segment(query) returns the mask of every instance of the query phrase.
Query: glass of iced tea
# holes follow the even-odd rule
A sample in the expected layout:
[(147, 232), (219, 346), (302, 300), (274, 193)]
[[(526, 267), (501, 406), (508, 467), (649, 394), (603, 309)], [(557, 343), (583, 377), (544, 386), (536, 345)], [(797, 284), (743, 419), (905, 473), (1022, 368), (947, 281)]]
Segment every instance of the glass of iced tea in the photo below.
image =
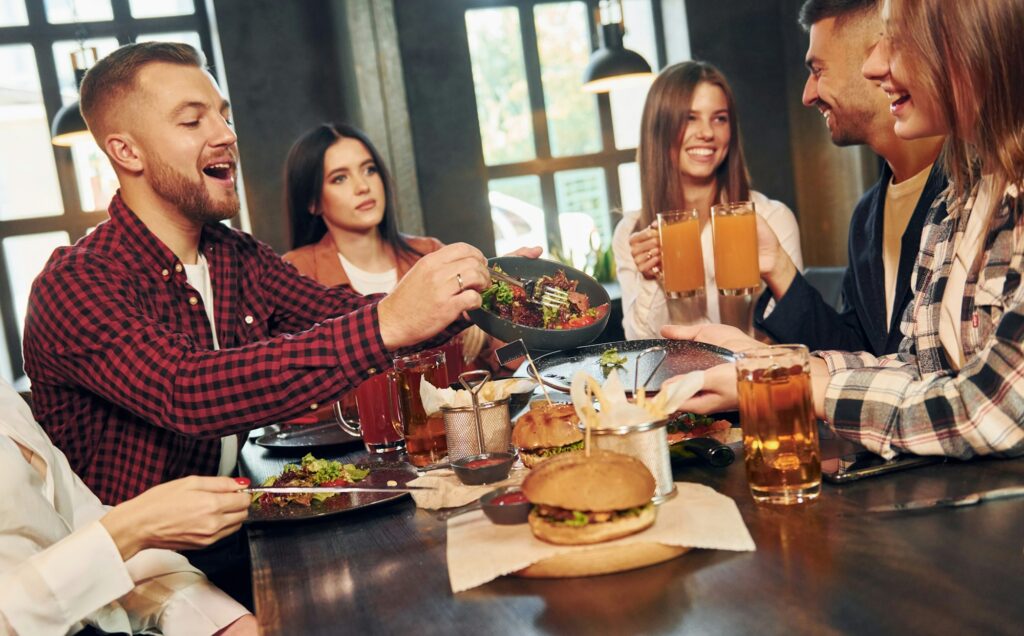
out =
[(700, 236), (699, 212), (695, 209), (688, 211), (676, 210), (657, 214), (663, 276), (663, 287), (668, 298), (677, 298), (689, 296), (704, 292), (705, 278)]
[(397, 375), (395, 371), (389, 370), (372, 376), (360, 384), (354, 391), (355, 401), (355, 409), (359, 422), (353, 421), (353, 414), (349, 404), (344, 400), (335, 403), (334, 412), (339, 425), (349, 434), (361, 437), (368, 452), (372, 454), (402, 451), (405, 446), (398, 404)]
[(741, 295), (752, 294), (758, 290), (760, 283), (755, 208), (752, 200), (714, 205), (711, 210), (716, 284), (721, 295)]
[(446, 388), (448, 384), (448, 375), (445, 352), (441, 351), (428, 351), (394, 359), (394, 367), (397, 374), (398, 398), (407, 453), (409, 462), (416, 466), (425, 466), (440, 461), (447, 454), (447, 445), (444, 422), (440, 412), (428, 417), (424, 410), (420, 395), (420, 384), (424, 378), (438, 388)]
[(820, 456), (817, 425), (811, 398), (808, 349), (802, 345), (774, 345), (736, 353), (739, 407), (743, 434), (746, 471), (752, 495), (756, 502), (779, 504), (796, 504), (814, 499), (819, 495), (821, 486)]

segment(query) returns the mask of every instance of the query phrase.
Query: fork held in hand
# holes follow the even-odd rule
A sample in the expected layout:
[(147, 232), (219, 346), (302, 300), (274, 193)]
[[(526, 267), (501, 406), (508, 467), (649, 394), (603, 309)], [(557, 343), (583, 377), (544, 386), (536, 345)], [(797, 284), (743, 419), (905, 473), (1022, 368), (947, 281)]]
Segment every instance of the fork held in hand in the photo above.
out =
[[(520, 279), (489, 267), (489, 272), (491, 277), (521, 288), (524, 290), (529, 301), (536, 303), (535, 291), (537, 283), (537, 279)], [(569, 297), (566, 291), (556, 287), (548, 285), (543, 288), (540, 303), (543, 306), (553, 310), (558, 310), (567, 305), (569, 301)]]

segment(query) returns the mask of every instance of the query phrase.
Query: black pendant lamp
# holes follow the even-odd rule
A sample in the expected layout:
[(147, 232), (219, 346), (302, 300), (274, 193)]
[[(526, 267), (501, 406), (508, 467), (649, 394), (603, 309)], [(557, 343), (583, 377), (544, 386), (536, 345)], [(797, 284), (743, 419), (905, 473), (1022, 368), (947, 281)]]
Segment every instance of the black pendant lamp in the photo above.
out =
[(601, 46), (592, 53), (583, 75), (583, 90), (592, 93), (605, 93), (639, 78), (648, 78), (653, 76), (651, 67), (641, 55), (624, 47), (623, 42), (625, 31), (621, 0), (601, 0), (599, 7), (601, 34)]
[[(78, 141), (91, 138), (85, 121), (80, 112), (79, 101), (75, 101), (63, 106), (57, 113), (53, 120), (51, 128), (51, 141), (55, 146), (69, 147)], [(81, 47), (71, 53), (72, 63), (74, 69), (76, 90), (79, 87), (87, 69), (97, 61), (97, 52), (95, 47)]]

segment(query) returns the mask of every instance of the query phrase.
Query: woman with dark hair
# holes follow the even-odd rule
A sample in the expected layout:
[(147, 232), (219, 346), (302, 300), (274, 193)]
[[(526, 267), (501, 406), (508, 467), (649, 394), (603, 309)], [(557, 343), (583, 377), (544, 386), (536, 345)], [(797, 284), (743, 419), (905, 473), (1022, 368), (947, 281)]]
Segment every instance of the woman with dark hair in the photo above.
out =
[(742, 150), (738, 120), (732, 91), (722, 73), (706, 62), (689, 61), (665, 68), (652, 84), (644, 105), (637, 156), (641, 180), (642, 205), (639, 211), (625, 214), (614, 233), (613, 248), (622, 290), (625, 332), (628, 339), (657, 338), (661, 327), (670, 322), (669, 307), (659, 281), (661, 261), (657, 227), (658, 212), (698, 209), (705, 274), (705, 295), (694, 297), (700, 306), (681, 314), (674, 311), (671, 322), (686, 324), (720, 321), (714, 269), (709, 209), (719, 202), (753, 201), (757, 214), (769, 225), (798, 268), (803, 269), (798, 227), (793, 213), (784, 205), (750, 189), (750, 181)]
[[(883, 357), (835, 351), (820, 351), (810, 362), (815, 412), (842, 435), (887, 458), (901, 451), (924, 455), (943, 455), (966, 459), (977, 455), (1024, 456), (1024, 170), (1024, 50), (1024, 4), (1019, 0), (888, 0), (881, 9), (887, 29), (863, 66), (863, 73), (889, 95), (896, 134), (906, 139), (948, 135), (942, 156), (950, 187), (937, 199), (926, 222), (914, 274), (914, 298), (904, 314), (901, 328), (904, 338), (898, 354)], [(683, 406), (684, 410), (715, 412), (736, 407), (736, 374), (729, 364), (706, 371), (703, 392)], [(720, 326), (665, 328), (666, 337), (697, 339), (737, 349), (759, 345), (735, 330)]]
[[(419, 258), (444, 246), (438, 239), (405, 235), (398, 231), (395, 197), (387, 169), (374, 145), (362, 131), (348, 124), (334, 123), (316, 126), (299, 138), (291, 148), (285, 165), (286, 203), (292, 229), (294, 249), (283, 256), (301, 272), (327, 286), (348, 285), (361, 294), (389, 293)], [(477, 360), (476, 365), (493, 366), (487, 336), (474, 326), (460, 335), (463, 362)], [(463, 367), (450, 361), (448, 366)]]

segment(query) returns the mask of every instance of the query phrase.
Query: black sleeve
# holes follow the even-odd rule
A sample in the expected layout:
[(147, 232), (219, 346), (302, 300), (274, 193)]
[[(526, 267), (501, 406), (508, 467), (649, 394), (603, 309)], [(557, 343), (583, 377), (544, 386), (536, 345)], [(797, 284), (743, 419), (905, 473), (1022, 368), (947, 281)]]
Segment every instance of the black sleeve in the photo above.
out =
[(860, 351), (871, 350), (871, 343), (855, 310), (850, 306), (849, 299), (855, 297), (853, 277), (849, 269), (844, 273), (843, 284), (844, 310), (839, 312), (825, 302), (818, 291), (810, 285), (802, 275), (798, 273), (784, 296), (777, 301), (773, 310), (767, 318), (763, 314), (772, 296), (770, 290), (766, 290), (756, 304), (754, 315), (755, 325), (780, 343), (797, 343), (806, 345), (810, 350), (829, 350)]

